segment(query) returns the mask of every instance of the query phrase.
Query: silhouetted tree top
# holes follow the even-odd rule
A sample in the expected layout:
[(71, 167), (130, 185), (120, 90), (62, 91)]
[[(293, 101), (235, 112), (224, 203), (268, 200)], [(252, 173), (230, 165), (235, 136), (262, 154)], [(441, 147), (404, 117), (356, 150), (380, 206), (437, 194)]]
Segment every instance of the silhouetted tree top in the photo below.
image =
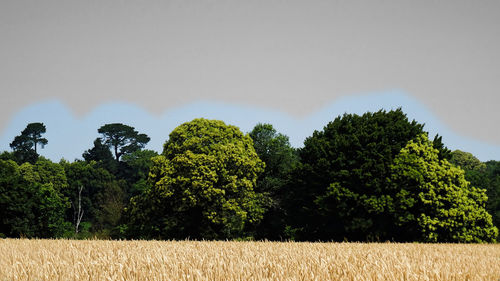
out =
[(47, 139), (41, 136), (46, 132), (46, 128), (44, 124), (38, 122), (36, 123), (29, 123), (25, 129), (21, 133), (21, 135), (15, 137), (12, 143), (10, 143), (10, 147), (14, 150), (15, 157), (18, 163), (29, 162), (34, 163), (38, 157), (37, 148), (38, 144), (40, 144), (42, 148), (48, 143)]
[(125, 154), (128, 154), (141, 149), (151, 140), (146, 134), (141, 134), (137, 131), (133, 127), (119, 123), (113, 123), (111, 124), (106, 124), (99, 128), (98, 131), (102, 136), (101, 140), (103, 144), (107, 146), (113, 150), (116, 161), (119, 162), (120, 157)]

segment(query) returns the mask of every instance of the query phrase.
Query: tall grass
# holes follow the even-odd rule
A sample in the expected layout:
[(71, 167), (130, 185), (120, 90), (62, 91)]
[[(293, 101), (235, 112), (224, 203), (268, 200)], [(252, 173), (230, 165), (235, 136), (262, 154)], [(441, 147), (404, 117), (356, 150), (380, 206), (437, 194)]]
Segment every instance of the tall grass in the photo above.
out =
[(3, 239), (0, 243), (0, 280), (500, 280), (500, 245), (432, 244), (352, 243), (237, 242), (153, 241), (45, 240)]

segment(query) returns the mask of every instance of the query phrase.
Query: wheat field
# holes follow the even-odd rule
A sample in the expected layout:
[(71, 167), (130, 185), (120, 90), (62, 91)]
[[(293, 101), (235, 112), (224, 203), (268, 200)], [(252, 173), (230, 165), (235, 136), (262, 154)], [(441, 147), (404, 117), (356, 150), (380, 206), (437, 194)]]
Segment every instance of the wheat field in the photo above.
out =
[(0, 280), (500, 280), (500, 245), (432, 244), (363, 243), (315, 243), (273, 242), (149, 241), (54, 240), (0, 239)]

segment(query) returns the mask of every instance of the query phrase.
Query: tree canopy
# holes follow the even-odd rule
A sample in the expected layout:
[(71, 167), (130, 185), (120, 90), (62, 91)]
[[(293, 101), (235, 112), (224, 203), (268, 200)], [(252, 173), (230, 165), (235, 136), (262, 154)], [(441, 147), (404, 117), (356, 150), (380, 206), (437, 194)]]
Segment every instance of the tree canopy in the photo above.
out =
[[(84, 214), (82, 221), (88, 225), (88, 230), (92, 231), (100, 236), (104, 234), (111, 235), (114, 227), (117, 227), (125, 206), (124, 182), (117, 179), (114, 175), (94, 161), (89, 162), (81, 161), (76, 161), (72, 163), (64, 162), (62, 164), (66, 173), (69, 187), (66, 195), (69, 199), (71, 203), (71, 208), (66, 211), (66, 220), (75, 224), (79, 199), (78, 196), (81, 195), (80, 201)], [(82, 188), (82, 193), (77, 192)]]
[(43, 158), (41, 158), (33, 165), (27, 162), (19, 166), (14, 162), (10, 160), (0, 160), (0, 233), (9, 236), (20, 236), (45, 238), (56, 237), (62, 237), (67, 229), (70, 228), (70, 224), (66, 223), (64, 219), (64, 214), (69, 205), (67, 199), (63, 194), (67, 186), (66, 178), (62, 167)]
[(11, 144), (13, 151), (0, 153), (0, 237), (82, 238), (179, 239), (252, 239), (320, 241), (357, 241), (492, 242), (496, 240), (500, 223), (500, 161), (490, 161), (483, 163), (469, 153), (457, 150), (450, 152), (438, 134), (431, 141), (422, 124), (408, 118), (401, 109), (339, 116), (304, 141), (304, 147), (297, 149), (292, 147), (287, 136), (278, 132), (272, 125), (259, 123), (248, 134), (244, 134), (236, 127), (217, 120), (197, 119), (182, 124), (173, 130), (164, 144), (162, 154), (144, 148), (150, 138), (121, 123), (105, 124), (97, 130), (101, 134), (94, 142), (94, 146), (82, 154), (84, 160), (53, 162), (39, 155), (36, 148), (47, 144), (44, 123), (30, 123)]
[[(257, 156), (251, 138), (245, 135), (235, 126), (227, 125), (222, 121), (202, 119), (195, 119), (190, 122), (185, 123), (173, 130), (164, 146), (163, 154), (153, 158), (153, 165), (150, 171), (151, 188), (142, 195), (132, 199), (130, 213), (133, 224), (139, 224), (150, 216), (144, 215), (144, 211), (149, 214), (156, 213), (157, 220), (149, 223), (149, 231), (144, 231), (151, 235), (163, 238), (215, 238), (219, 239), (236, 237), (242, 234), (245, 224), (259, 221), (262, 217), (264, 210), (261, 205), (262, 196), (254, 191), (258, 175), (264, 170), (264, 164)], [(151, 206), (143, 206), (148, 202)]]
[(285, 215), (281, 199), (286, 191), (286, 185), (289, 180), (289, 173), (298, 165), (299, 161), (298, 155), (296, 151), (290, 144), (287, 136), (277, 132), (271, 124), (264, 124), (258, 123), (249, 134), (253, 141), (255, 150), (260, 159), (265, 163), (265, 170), (259, 177), (255, 188), (256, 192), (260, 192), (264, 195), (266, 212), (262, 220), (256, 228), (255, 238), (270, 239), (279, 239), (284, 236), (282, 232), (285, 225)]
[[(315, 131), (312, 136), (306, 139), (303, 147), (300, 151), (301, 165), (294, 173), (294, 180), (287, 197), (289, 223), (296, 233), (297, 239), (316, 239), (329, 240), (333, 239), (366, 240), (392, 239), (393, 230), (388, 217), (390, 212), (392, 190), (388, 190), (388, 180), (391, 175), (391, 165), (394, 158), (408, 142), (423, 133), (423, 125), (408, 119), (401, 109), (388, 111), (382, 110), (373, 113), (369, 112), (361, 116), (354, 114), (344, 114), (326, 125), (322, 131)], [(448, 151), (440, 142), (440, 138), (436, 138), (435, 144), (443, 151)]]
[(454, 166), (446, 160), (439, 160), (438, 150), (433, 148), (426, 135), (422, 134), (407, 144), (396, 157), (391, 167), (392, 173), (392, 182), (396, 195), (392, 197), (393, 213), (396, 225), (400, 227), (399, 238), (409, 241), (440, 242), (495, 242), (499, 230), (493, 226), (491, 215), (485, 210), (485, 204), (487, 199), (486, 190), (472, 186), (465, 179), (465, 174), (463, 170)]
[(44, 124), (36, 122), (38, 123), (29, 123), (25, 129), (21, 133), (21, 135), (15, 137), (12, 143), (10, 143), (10, 147), (14, 150), (14, 155), (17, 160), (19, 164), (26, 162), (34, 163), (37, 159), (39, 155), (38, 156), (37, 147), (39, 143), (42, 148), (49, 143), (47, 139), (41, 136), (46, 132), (46, 128)]
[(455, 165), (465, 170), (471, 170), (480, 171), (486, 169), (486, 164), (481, 162), (480, 160), (476, 158), (473, 154), (459, 150), (454, 150), (451, 154), (450, 162)]
[(113, 123), (111, 124), (106, 124), (100, 127), (98, 131), (102, 136), (101, 140), (103, 144), (104, 144), (113, 150), (116, 161), (119, 162), (120, 157), (125, 154), (128, 154), (141, 149), (151, 140), (146, 134), (141, 134), (134, 129), (133, 127), (119, 123)]

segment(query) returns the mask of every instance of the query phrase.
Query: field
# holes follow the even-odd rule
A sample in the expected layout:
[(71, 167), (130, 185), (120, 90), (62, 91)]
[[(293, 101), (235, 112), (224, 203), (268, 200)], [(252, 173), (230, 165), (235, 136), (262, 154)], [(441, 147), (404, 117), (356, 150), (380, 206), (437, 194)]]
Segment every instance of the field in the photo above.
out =
[(1, 239), (0, 244), (0, 280), (500, 280), (500, 245), (430, 244), (362, 243), (229, 242), (163, 241), (36, 240), (18, 239)]

